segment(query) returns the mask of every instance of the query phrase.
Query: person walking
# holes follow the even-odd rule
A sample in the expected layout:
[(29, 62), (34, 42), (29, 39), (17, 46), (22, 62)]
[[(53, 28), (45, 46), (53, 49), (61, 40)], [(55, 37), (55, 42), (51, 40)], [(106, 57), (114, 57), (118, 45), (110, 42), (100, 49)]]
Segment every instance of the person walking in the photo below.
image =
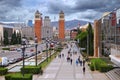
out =
[(76, 66), (78, 66), (78, 58), (76, 61)]
[(78, 57), (78, 61), (80, 64), (80, 57)]
[(85, 74), (85, 66), (83, 66), (83, 74)]
[(85, 65), (85, 60), (83, 60), (83, 68)]
[(82, 66), (82, 60), (80, 60), (80, 66)]
[(72, 57), (70, 60), (72, 66)]

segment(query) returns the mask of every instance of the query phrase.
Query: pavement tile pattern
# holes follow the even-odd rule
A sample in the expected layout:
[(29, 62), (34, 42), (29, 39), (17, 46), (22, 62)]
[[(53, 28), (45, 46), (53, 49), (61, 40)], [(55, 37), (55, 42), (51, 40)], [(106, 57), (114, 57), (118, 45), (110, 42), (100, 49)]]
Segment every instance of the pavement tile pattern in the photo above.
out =
[(78, 49), (76, 45), (74, 44), (73, 43), (74, 48), (71, 48), (71, 52), (72, 51), (75, 51), (73, 50), (72, 49), (76, 49), (77, 50), (77, 54), (75, 56), (73, 53), (71, 57), (73, 61), (72, 60), (72, 64), (69, 62), (67, 62), (66, 58), (68, 54), (69, 49), (70, 49), (70, 44), (68, 48), (64, 48), (61, 53), (62, 54), (64, 54), (64, 57), (58, 58), (60, 57), (55, 57), (57, 58), (53, 60), (49, 65), (44, 72), (42, 76), (40, 75), (41, 76), (36, 76), (36, 79), (34, 75), (34, 79), (32, 80), (111, 80), (103, 73), (101, 73), (96, 71), (94, 72), (90, 71), (89, 67), (88, 66), (86, 62), (85, 66), (86, 68), (85, 73), (84, 75), (83, 71), (83, 66), (80, 66), (79, 63), (77, 67), (75, 60), (76, 61), (77, 58), (78, 60), (78, 56), (81, 56), (81, 57), (80, 57), (82, 61), (82, 57)]

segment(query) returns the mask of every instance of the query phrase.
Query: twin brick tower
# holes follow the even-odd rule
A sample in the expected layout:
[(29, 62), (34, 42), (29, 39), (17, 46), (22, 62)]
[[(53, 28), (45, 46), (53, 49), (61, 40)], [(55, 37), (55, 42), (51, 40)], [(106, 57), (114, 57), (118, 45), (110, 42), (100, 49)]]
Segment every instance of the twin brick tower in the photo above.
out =
[[(37, 38), (39, 43), (40, 41), (41, 43), (42, 37), (41, 39), (42, 33), (42, 17), (41, 16), (42, 14), (37, 10), (35, 14), (35, 20), (34, 29), (35, 35)], [(59, 14), (59, 22), (58, 20), (59, 24), (59, 35), (58, 36), (59, 40), (64, 40), (65, 38), (65, 26), (64, 13), (62, 10)]]

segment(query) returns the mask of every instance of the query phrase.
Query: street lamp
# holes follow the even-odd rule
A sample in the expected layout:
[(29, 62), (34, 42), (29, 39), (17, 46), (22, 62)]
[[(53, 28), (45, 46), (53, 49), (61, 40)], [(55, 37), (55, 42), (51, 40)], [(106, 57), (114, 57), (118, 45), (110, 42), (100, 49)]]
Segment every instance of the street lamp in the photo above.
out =
[(24, 37), (22, 37), (22, 43), (21, 41), (22, 49), (21, 47), (22, 51), (23, 61), (23, 70), (22, 73), (24, 77), (24, 65), (25, 67), (24, 62), (25, 64), (24, 59), (26, 46), (26, 38)]
[(36, 51), (35, 62), (36, 67), (37, 65), (37, 52), (38, 40), (36, 36), (35, 37), (35, 47)]
[(51, 38), (49, 41), (49, 45), (50, 55), (50, 60), (51, 58)]
[(51, 41), (50, 43), (50, 59), (51, 57), (51, 50), (53, 49), (53, 45), (54, 45)]
[(48, 42), (46, 37), (46, 58), (48, 63), (48, 50), (47, 52), (48, 48)]

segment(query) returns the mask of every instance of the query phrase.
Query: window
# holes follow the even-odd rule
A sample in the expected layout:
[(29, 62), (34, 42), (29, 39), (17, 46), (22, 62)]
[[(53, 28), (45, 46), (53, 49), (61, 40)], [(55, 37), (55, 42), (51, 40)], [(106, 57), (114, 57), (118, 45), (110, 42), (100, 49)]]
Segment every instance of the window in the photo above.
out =
[(39, 18), (39, 15), (36, 15), (35, 18)]

